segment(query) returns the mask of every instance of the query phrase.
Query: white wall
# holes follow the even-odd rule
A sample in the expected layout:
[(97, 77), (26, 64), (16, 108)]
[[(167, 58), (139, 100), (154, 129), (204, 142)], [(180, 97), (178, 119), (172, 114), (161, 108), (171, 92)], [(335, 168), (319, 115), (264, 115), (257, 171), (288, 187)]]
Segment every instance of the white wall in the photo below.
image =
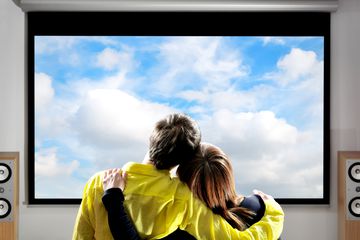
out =
[(331, 82), (330, 86), (331, 116), (331, 130), (330, 134), (331, 140), (331, 159), (330, 206), (315, 206), (311, 207), (297, 206), (285, 206), (286, 217), (284, 234), (286, 239), (293, 240), (316, 239), (324, 239), (334, 240), (338, 239), (337, 224), (337, 151), (344, 150), (360, 150), (360, 46), (360, 0), (340, 0), (337, 12), (331, 14)]
[[(283, 239), (296, 240), (312, 239), (323, 240), (337, 239), (337, 191), (336, 187), (337, 175), (337, 164), (336, 151), (341, 150), (360, 150), (360, 113), (359, 109), (360, 99), (360, 73), (360, 0), (340, 0), (340, 5), (338, 11), (332, 14), (331, 76), (331, 206), (284, 206), (286, 217)], [(25, 24), (24, 13), (10, 0), (0, 0), (0, 151), (20, 151), (20, 211), (19, 240), (49, 240), (63, 240), (71, 238), (72, 228), (77, 210), (77, 206), (28, 206), (24, 204), (26, 184), (25, 175), (25, 100), (25, 66), (24, 62), (25, 36), (24, 30)]]
[(78, 207), (71, 206), (39, 207), (32, 206), (30, 207), (24, 204), (25, 198), (25, 191), (27, 184), (25, 177), (25, 113), (25, 74), (24, 70), (25, 38), (25, 14), (10, 0), (0, 0), (0, 151), (20, 151), (20, 211), (19, 234), (19, 239), (24, 240), (64, 240), (71, 239), (73, 225)]

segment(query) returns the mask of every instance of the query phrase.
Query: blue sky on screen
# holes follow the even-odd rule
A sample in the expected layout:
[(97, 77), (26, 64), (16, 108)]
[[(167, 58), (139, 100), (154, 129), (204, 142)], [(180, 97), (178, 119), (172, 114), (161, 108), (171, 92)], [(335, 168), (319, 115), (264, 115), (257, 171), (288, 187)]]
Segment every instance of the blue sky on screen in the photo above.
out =
[(148, 138), (155, 122), (172, 112), (185, 112), (198, 121), (205, 141), (220, 146), (232, 159), (238, 192), (247, 195), (255, 188), (279, 197), (309, 198), (322, 197), (323, 125), (323, 38), (317, 37), (111, 37), (36, 36), (35, 44), (35, 197), (40, 198), (80, 198), (85, 181), (96, 172), (110, 168), (123, 166), (128, 161), (142, 162), (148, 146)]

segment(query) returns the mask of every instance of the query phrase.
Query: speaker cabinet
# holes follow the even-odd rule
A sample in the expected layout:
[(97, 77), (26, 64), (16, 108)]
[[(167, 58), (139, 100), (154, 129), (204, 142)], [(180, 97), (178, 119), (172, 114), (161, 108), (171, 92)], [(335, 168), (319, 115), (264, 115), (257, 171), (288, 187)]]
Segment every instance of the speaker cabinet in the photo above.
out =
[(0, 152), (0, 240), (13, 240), (17, 239), (18, 223), (18, 215), (19, 201), (18, 194), (19, 190), (18, 185), (18, 165), (19, 153), (7, 152)]
[(360, 152), (350, 151), (339, 151), (338, 154), (338, 214), (339, 236), (340, 240), (360, 240)]

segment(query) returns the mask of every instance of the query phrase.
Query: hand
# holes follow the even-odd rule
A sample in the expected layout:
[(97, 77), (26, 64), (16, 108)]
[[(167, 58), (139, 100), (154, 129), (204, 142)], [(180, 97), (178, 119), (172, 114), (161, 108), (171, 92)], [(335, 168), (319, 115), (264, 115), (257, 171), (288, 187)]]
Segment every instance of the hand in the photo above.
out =
[(104, 191), (105, 191), (111, 188), (120, 188), (123, 192), (126, 185), (127, 175), (127, 173), (126, 172), (121, 170), (122, 169), (115, 168), (117, 169), (111, 169), (106, 171), (103, 178), (103, 187)]
[(264, 193), (258, 190), (253, 190), (253, 193), (260, 196), (264, 201), (269, 200), (273, 200), (273, 197), (270, 195)]

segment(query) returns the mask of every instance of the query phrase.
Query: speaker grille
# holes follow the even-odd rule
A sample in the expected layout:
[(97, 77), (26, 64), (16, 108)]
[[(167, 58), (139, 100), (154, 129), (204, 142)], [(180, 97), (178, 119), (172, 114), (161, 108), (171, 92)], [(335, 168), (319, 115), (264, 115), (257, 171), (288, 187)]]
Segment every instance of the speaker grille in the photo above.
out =
[(352, 180), (356, 182), (359, 182), (360, 184), (360, 162), (356, 162), (358, 163), (354, 163), (349, 167), (348, 172), (348, 174), (351, 179)]
[(360, 221), (360, 159), (347, 159), (346, 162), (346, 169), (345, 173), (347, 173), (346, 180), (346, 201), (345, 210), (347, 204), (347, 220), (353, 220)]
[(6, 160), (0, 160), (0, 223), (3, 222), (9, 222), (13, 220), (12, 208), (14, 201), (14, 177), (12, 176), (14, 168), (14, 161)]
[(12, 171), (11, 173), (11, 169), (7, 164), (1, 163), (0, 164), (0, 183), (4, 183), (8, 181), (11, 177)]
[(360, 217), (360, 197), (355, 197), (357, 198), (353, 198), (349, 203), (348, 208), (351, 214), (356, 217)]
[(11, 206), (10, 202), (6, 199), (2, 198), (0, 198), (0, 219), (2, 218), (6, 218), (11, 212)]
[(18, 190), (18, 168), (19, 152), (0, 152), (0, 240), (14, 240), (19, 239), (18, 234), (18, 215), (19, 211)]

